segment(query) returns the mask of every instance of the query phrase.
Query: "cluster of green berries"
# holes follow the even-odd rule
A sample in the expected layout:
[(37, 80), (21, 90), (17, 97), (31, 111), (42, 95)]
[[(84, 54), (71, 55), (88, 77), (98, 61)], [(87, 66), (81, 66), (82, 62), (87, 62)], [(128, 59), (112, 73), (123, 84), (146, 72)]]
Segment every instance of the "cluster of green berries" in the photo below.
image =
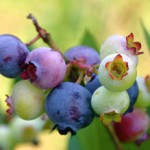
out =
[(139, 42), (134, 42), (134, 37), (132, 33), (126, 37), (119, 35), (114, 35), (105, 40), (101, 47), (100, 52), (101, 63), (100, 63), (98, 71), (98, 78), (101, 84), (101, 86), (95, 90), (93, 94), (91, 103), (94, 110), (100, 116), (100, 120), (103, 120), (106, 124), (113, 120), (113, 126), (116, 133), (121, 142), (136, 142), (137, 145), (144, 141), (148, 139), (148, 135), (147, 132), (149, 128), (150, 119), (146, 111), (150, 105), (150, 76), (142, 77), (137, 76), (138, 55), (143, 53), (141, 51), (140, 53), (141, 45)]
[(141, 46), (139, 42), (134, 42), (134, 37), (132, 33), (130, 35), (126, 37), (118, 35), (114, 35), (105, 40), (101, 47), (100, 52), (101, 63), (100, 64), (98, 70), (98, 76), (99, 80), (102, 85), (101, 87), (97, 88), (92, 97), (92, 106), (96, 113), (100, 115), (102, 119), (106, 119), (104, 118), (108, 116), (113, 115), (112, 119), (115, 119), (115, 114), (118, 119), (118, 115), (121, 115), (125, 113), (128, 108), (130, 104), (130, 98), (128, 92), (127, 94), (127, 90), (131, 88), (132, 86), (136, 81), (137, 74), (138, 56), (141, 52), (139, 52)]

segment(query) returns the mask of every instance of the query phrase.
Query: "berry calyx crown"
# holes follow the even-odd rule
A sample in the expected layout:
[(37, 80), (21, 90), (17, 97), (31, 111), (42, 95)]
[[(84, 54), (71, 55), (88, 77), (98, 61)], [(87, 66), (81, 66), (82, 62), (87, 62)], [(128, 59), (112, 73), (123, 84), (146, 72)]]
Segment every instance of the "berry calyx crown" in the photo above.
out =
[(124, 62), (121, 54), (117, 54), (119, 55), (116, 55), (113, 61), (107, 62), (105, 66), (108, 71), (110, 77), (114, 80), (120, 80), (129, 73), (127, 73), (127, 72), (129, 68), (128, 66), (128, 62)]
[(135, 43), (134, 41), (134, 37), (133, 33), (131, 33), (127, 36), (126, 37), (126, 41), (128, 50), (132, 51), (133, 55), (138, 55), (143, 54), (143, 52), (139, 52), (141, 48), (141, 43), (136, 41)]

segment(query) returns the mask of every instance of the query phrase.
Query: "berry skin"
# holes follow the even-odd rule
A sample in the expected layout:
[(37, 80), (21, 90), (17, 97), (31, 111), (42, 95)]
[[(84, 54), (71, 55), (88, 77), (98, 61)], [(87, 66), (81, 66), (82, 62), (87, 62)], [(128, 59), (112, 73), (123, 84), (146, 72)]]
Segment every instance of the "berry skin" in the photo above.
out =
[(76, 46), (67, 50), (65, 54), (66, 59), (69, 61), (78, 60), (83, 59), (83, 62), (88, 65), (95, 65), (100, 63), (100, 61), (99, 54), (92, 48), (87, 46), (83, 46), (83, 45), (81, 46)]
[(22, 79), (28, 79), (37, 86), (44, 89), (47, 89), (55, 87), (63, 81), (66, 71), (66, 64), (62, 56), (59, 52), (53, 50), (47, 47), (41, 47), (35, 49), (30, 53), (26, 59), (25, 64), (25, 68), (21, 75)]
[(102, 45), (100, 49), (100, 56), (101, 60), (107, 56), (114, 53), (120, 53), (128, 55), (134, 62), (137, 66), (138, 62), (138, 58), (137, 55), (141, 54), (143, 53), (138, 51), (141, 49), (141, 44), (138, 42), (133, 42), (134, 38), (134, 35), (132, 33), (130, 34), (126, 37), (121, 35), (113, 35), (107, 38)]
[(96, 114), (97, 113), (99, 115), (104, 114), (108, 114), (112, 112), (119, 113), (117, 114), (122, 114), (128, 109), (129, 105), (129, 97), (127, 92), (126, 91), (120, 92), (114, 92), (107, 89), (103, 86), (100, 87), (94, 92), (92, 96), (91, 103), (92, 107)]
[(135, 108), (132, 112), (127, 114), (123, 116), (121, 122), (119, 123), (114, 122), (113, 125), (115, 131), (120, 141), (125, 142), (140, 142), (141, 139), (141, 143), (142, 142), (146, 132), (148, 129), (150, 124), (149, 123), (150, 120), (148, 115), (145, 111), (141, 110), (143, 109)]
[[(11, 104), (16, 114), (21, 118), (25, 120), (30, 120), (35, 119), (41, 115), (44, 111), (45, 96), (44, 91), (38, 88), (27, 80), (22, 80), (18, 82), (14, 85), (11, 96), (7, 99), (11, 100), (9, 99), (11, 98), (12, 101)], [(6, 100), (7, 103), (9, 103), (11, 102)], [(10, 112), (9, 110), (8, 112)]]
[(89, 125), (92, 121), (95, 115), (91, 107), (91, 95), (89, 91), (80, 85), (75, 83), (67, 82), (63, 82), (65, 83), (62, 83), (48, 94), (47, 99), (45, 105), (45, 110), (51, 121), (52, 120), (55, 124), (55, 126), (58, 130), (60, 134), (67, 134), (69, 131), (74, 135), (78, 129), (83, 128)]
[(14, 78), (18, 76), (21, 72), (21, 68), (26, 58), (29, 53), (29, 52), (25, 44), (22, 42), (16, 37), (12, 35), (6, 34), (2, 34), (4, 35), (0, 35), (0, 74), (1, 74), (6, 77), (10, 78)]
[(150, 79), (148, 75), (147, 77), (143, 78), (145, 77), (137, 77), (137, 81), (139, 89), (139, 92), (136, 103), (135, 104), (136, 107), (141, 108), (146, 108), (150, 106), (150, 89), (149, 91), (150, 85), (145, 84), (148, 82), (146, 81), (150, 81)]
[(118, 54), (112, 54), (106, 57), (101, 61), (98, 72), (99, 79), (102, 85), (109, 89), (109, 90), (116, 91), (123, 91), (129, 89), (134, 83), (136, 79), (137, 73), (136, 65), (134, 63), (128, 56), (123, 54)]

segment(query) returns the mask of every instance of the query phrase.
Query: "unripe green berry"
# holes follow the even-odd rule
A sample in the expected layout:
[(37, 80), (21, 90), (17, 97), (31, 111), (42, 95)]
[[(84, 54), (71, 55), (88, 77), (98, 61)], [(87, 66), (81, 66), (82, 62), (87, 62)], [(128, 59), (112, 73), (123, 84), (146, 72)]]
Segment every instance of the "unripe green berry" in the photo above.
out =
[(137, 77), (137, 81), (139, 89), (139, 92), (136, 103), (135, 102), (135, 106), (141, 108), (145, 108), (150, 106), (150, 93), (149, 88), (146, 84), (146, 79), (148, 78), (141, 77)]
[(11, 135), (10, 129), (7, 125), (1, 124), (0, 129), (0, 138), (1, 136), (0, 141), (0, 149), (3, 150), (9, 150), (13, 148), (13, 143), (14, 143), (13, 139)]
[(92, 96), (91, 103), (93, 110), (99, 115), (105, 113), (109, 113), (115, 111), (117, 113), (122, 114), (128, 109), (129, 105), (129, 97), (127, 92), (126, 91), (120, 92), (114, 92), (107, 89), (103, 86), (100, 87), (94, 92)]
[(141, 49), (141, 45), (140, 42), (134, 42), (134, 35), (132, 33), (127, 36), (126, 37), (121, 35), (116, 34), (114, 35), (109, 36), (103, 43), (101, 46), (100, 51), (100, 56), (101, 60), (107, 56), (114, 53), (120, 53), (128, 55), (134, 62), (137, 66), (138, 62), (138, 55), (143, 53), (138, 51)]
[(127, 55), (116, 53), (117, 54), (113, 54), (109, 55), (102, 60), (99, 67), (98, 73), (99, 79), (102, 85), (104, 86), (108, 89), (113, 91), (117, 91), (117, 92), (126, 90), (130, 88), (134, 83), (136, 79), (137, 73), (136, 65), (134, 63)]
[(38, 134), (42, 129), (43, 127), (45, 122), (40, 118), (39, 118), (32, 120), (24, 120), (19, 117), (15, 116), (11, 121), (9, 125), (10, 130), (11, 134), (14, 138), (14, 140), (16, 144), (20, 142), (31, 142), (36, 139)]
[(13, 102), (14, 108), (15, 111), (18, 116), (23, 119), (28, 120), (36, 119), (38, 117), (44, 112), (44, 104), (45, 98), (44, 91), (38, 88), (27, 80), (21, 80), (14, 85), (11, 97)]

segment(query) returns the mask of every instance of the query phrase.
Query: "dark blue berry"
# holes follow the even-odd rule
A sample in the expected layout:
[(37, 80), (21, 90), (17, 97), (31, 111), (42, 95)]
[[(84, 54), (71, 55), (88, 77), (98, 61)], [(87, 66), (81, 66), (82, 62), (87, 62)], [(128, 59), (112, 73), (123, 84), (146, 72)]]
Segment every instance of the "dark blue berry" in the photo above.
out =
[(98, 87), (102, 86), (102, 85), (99, 80), (97, 75), (95, 74), (93, 74), (90, 81), (85, 85), (85, 89), (86, 87), (91, 93), (92, 95)]
[(138, 95), (139, 92), (138, 87), (137, 81), (134, 82), (134, 83), (127, 91), (129, 95), (130, 99), (130, 103), (129, 107), (125, 113), (125, 114), (129, 112), (132, 112), (133, 110), (134, 105), (137, 99)]
[(70, 132), (74, 135), (78, 129), (85, 127), (91, 123), (94, 117), (94, 113), (91, 107), (91, 93), (85, 88), (78, 84), (69, 82), (63, 82), (65, 83), (61, 83), (58, 87), (55, 88), (48, 94), (46, 102), (45, 107), (46, 112), (50, 119), (51, 120), (55, 123), (55, 127), (53, 128), (57, 128), (60, 134), (66, 134), (69, 132)]
[(0, 74), (1, 74), (7, 77), (12, 78), (18, 76), (20, 74), (22, 66), (29, 52), (25, 44), (22, 42), (16, 37), (12, 35), (6, 34), (2, 34), (4, 35), (0, 35)]

